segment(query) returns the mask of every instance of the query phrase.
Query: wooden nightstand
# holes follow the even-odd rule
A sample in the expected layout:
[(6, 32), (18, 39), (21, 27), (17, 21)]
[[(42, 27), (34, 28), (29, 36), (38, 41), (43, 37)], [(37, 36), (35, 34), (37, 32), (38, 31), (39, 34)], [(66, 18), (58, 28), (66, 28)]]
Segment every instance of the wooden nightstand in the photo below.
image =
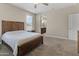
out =
[(27, 31), (30, 32), (35, 32), (35, 30), (29, 30), (31, 31)]
[(46, 33), (46, 28), (41, 28), (41, 34)]

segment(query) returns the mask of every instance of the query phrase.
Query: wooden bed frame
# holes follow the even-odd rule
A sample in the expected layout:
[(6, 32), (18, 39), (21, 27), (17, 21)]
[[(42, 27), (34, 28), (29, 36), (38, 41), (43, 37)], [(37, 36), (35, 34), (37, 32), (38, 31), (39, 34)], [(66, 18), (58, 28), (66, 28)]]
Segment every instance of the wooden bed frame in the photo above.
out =
[[(43, 44), (43, 36), (41, 36), (39, 37), (34, 39), (28, 42), (23, 44), (20, 46), (18, 46), (18, 51), (17, 56), (22, 56), (28, 53), (40, 45)], [(13, 31), (20, 30), (24, 30), (24, 22), (20, 22), (10, 21), (2, 21), (2, 34), (6, 33), (4, 32)], [(5, 43), (12, 51), (12, 49), (8, 44), (3, 41), (3, 43)]]

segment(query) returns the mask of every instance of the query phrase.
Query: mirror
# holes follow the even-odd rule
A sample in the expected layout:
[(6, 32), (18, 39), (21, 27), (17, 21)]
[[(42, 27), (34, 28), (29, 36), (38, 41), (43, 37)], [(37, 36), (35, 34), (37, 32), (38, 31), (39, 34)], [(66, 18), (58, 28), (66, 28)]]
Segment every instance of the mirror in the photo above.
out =
[(42, 28), (46, 28), (47, 26), (47, 16), (41, 16), (40, 27)]

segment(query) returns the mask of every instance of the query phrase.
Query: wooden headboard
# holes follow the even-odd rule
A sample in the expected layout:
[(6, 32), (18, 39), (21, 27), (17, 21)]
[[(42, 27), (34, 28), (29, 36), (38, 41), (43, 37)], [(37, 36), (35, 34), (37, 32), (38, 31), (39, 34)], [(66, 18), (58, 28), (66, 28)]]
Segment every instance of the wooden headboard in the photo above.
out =
[(10, 21), (2, 21), (2, 34), (9, 31), (13, 31), (20, 30), (24, 30), (24, 22), (20, 22)]

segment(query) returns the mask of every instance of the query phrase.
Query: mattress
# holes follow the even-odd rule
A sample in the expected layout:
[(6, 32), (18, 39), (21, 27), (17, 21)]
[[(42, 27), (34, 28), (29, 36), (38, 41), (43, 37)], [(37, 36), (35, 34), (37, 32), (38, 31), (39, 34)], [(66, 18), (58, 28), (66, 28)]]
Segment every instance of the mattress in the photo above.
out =
[(9, 31), (11, 32), (7, 32), (2, 35), (2, 40), (10, 46), (13, 50), (13, 55), (17, 55), (18, 52), (17, 49), (18, 51), (17, 47), (22, 45), (23, 44), (32, 40), (36, 38), (41, 36), (41, 34), (33, 32), (21, 31)]

